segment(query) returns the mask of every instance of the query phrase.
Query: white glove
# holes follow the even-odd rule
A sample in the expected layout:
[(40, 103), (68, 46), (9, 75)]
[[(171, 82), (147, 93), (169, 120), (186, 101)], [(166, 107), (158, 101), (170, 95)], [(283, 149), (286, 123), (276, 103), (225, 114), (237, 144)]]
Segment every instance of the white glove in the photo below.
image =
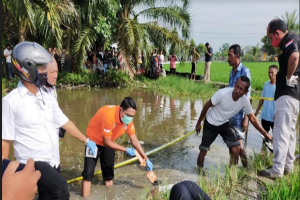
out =
[(298, 81), (298, 76), (296, 76), (292, 75), (290, 79), (287, 79), (287, 76), (286, 79), (286, 85), (290, 87), (295, 87), (297, 85)]

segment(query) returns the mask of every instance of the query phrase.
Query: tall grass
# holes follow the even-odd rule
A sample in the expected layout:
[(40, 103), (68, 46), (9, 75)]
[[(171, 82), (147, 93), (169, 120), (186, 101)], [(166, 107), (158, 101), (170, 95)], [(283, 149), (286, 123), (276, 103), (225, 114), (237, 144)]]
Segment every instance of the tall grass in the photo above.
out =
[(262, 199), (268, 200), (271, 199), (277, 200), (285, 200), (290, 199), (288, 200), (300, 199), (299, 188), (300, 190), (299, 180), (300, 182), (299, 175), (299, 168), (297, 165), (294, 172), (280, 179), (276, 179), (274, 183), (265, 183), (264, 186), (266, 187), (265, 192), (262, 192)]
[[(268, 179), (262, 180), (257, 176), (257, 172), (263, 169), (270, 167), (272, 163), (272, 154), (270, 155), (264, 150), (260, 153), (255, 153), (247, 158), (250, 164), (248, 170), (240, 166), (225, 166), (223, 170), (220, 168), (225, 165), (219, 165), (216, 167), (211, 166), (206, 176), (199, 175), (199, 179), (198, 184), (209, 197), (215, 200), (238, 199), (258, 199), (275, 200), (298, 199), (300, 198), (299, 193), (300, 188), (299, 185), (299, 162), (295, 163), (295, 170), (290, 174), (274, 181)], [(169, 191), (156, 194), (152, 199), (161, 200), (168, 200), (169, 195)]]
[(146, 88), (152, 91), (160, 91), (164, 93), (164, 94), (175, 95), (184, 95), (188, 96), (193, 95), (197, 95), (202, 98), (204, 99), (209, 98), (215, 93), (217, 89), (214, 85), (210, 84), (205, 84), (201, 82), (195, 82), (191, 80), (177, 76), (169, 75), (169, 76), (155, 80), (151, 80), (143, 78), (138, 79), (141, 80), (143, 84), (138, 84), (135, 86)]
[[(278, 62), (242, 62), (246, 67), (250, 69), (251, 75), (251, 87), (256, 90), (262, 90), (263, 88), (264, 83), (269, 80), (268, 75), (268, 67), (273, 64), (277, 65), (278, 67)], [(230, 72), (232, 68), (227, 62), (212, 62), (210, 69), (210, 80), (215, 82), (219, 82), (228, 83), (229, 79)], [(180, 64), (176, 64), (176, 71), (178, 72), (189, 73), (191, 72), (191, 63), (184, 63)], [(197, 63), (197, 75), (203, 75), (204, 71), (204, 62), (201, 62)], [(164, 64), (164, 69), (169, 72), (170, 68), (169, 64)]]

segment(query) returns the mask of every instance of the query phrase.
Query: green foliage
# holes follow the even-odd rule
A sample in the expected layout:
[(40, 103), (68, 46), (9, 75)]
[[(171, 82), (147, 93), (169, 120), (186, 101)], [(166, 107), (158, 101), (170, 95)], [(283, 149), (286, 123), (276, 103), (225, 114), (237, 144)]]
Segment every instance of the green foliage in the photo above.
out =
[(196, 44), (194, 40), (192, 38), (190, 41), (190, 49), (193, 49), (191, 48), (196, 47)]
[(80, 73), (59, 73), (59, 76), (57, 81), (57, 85), (63, 84), (66, 85), (79, 86), (77, 85), (94, 86), (123, 86), (129, 83), (130, 82), (130, 78), (128, 74), (127, 75), (124, 71), (118, 70), (108, 70), (106, 74), (104, 75), (100, 75), (96, 73), (92, 72), (86, 70)]
[(220, 47), (219, 52), (220, 52), (220, 56), (227, 58), (229, 47), (230, 47), (228, 43), (226, 43), (221, 46), (223, 47)]
[(196, 50), (199, 54), (203, 56), (205, 54), (206, 50), (207, 50), (205, 45), (201, 43), (198, 45), (197, 44)]
[(209, 98), (215, 93), (216, 89), (212, 84), (209, 84), (197, 83), (191, 80), (177, 76), (169, 75), (167, 77), (156, 79), (158, 80), (151, 80), (143, 78), (138, 79), (144, 84), (139, 84), (136, 86), (146, 88), (153, 91), (160, 91), (164, 93), (164, 94), (175, 95), (195, 95), (200, 96), (205, 99), (205, 98)]
[(299, 15), (298, 15), (296, 10), (295, 10), (291, 13), (285, 12), (285, 15), (282, 15), (281, 17), (283, 21), (287, 24), (287, 29), (290, 30), (294, 31), (297, 34), (299, 34)]
[(18, 78), (13, 78), (9, 80), (4, 78), (2, 78), (2, 97), (4, 97), (7, 93), (16, 88), (20, 79)]
[(299, 166), (298, 168), (299, 164), (298, 164), (294, 172), (286, 176), (285, 176), (280, 179), (275, 180), (275, 182), (265, 184), (266, 190), (265, 192), (262, 192), (263, 200), (276, 199), (276, 200), (295, 199), (299, 199), (300, 197), (299, 191), (300, 189)]
[(278, 55), (280, 50), (279, 48), (275, 48), (271, 46), (271, 42), (269, 38), (266, 36), (264, 36), (261, 40), (261, 41), (263, 44), (262, 49), (267, 52), (267, 53), (269, 56), (272, 55)]

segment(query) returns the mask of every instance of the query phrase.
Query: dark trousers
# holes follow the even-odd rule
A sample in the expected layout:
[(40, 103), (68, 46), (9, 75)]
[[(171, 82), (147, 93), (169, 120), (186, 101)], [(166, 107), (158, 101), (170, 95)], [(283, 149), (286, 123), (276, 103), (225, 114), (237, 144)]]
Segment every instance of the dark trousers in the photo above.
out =
[(6, 63), (7, 66), (8, 78), (12, 78), (14, 75), (12, 69), (11, 63)]
[(107, 181), (109, 180), (113, 180), (114, 176), (114, 164), (115, 150), (110, 148), (101, 146), (102, 145), (97, 145), (98, 149), (97, 156), (96, 158), (86, 157), (85, 158), (84, 165), (84, 169), (82, 173), (83, 179), (88, 181), (92, 181), (93, 177), (94, 177), (94, 173), (98, 158), (100, 158), (100, 163), (102, 172), (103, 180)]
[(183, 181), (178, 183), (173, 186), (170, 192), (170, 200), (211, 200), (211, 198), (195, 183), (191, 181)]
[(170, 73), (176, 75), (176, 68), (170, 68)]
[[(58, 168), (53, 168), (51, 165), (46, 162), (40, 161), (35, 161), (35, 170), (39, 170), (41, 172), (41, 176), (37, 183), (38, 187), (39, 200), (69, 200), (70, 196), (68, 188), (68, 185), (66, 181), (60, 174), (60, 166), (56, 167)], [(7, 160), (4, 160), (3, 163), (6, 166), (2, 166), (2, 176), (5, 169), (9, 163), (11, 161)], [(20, 164), (16, 171), (21, 171), (25, 168), (25, 164), (20, 163)]]
[(39, 161), (35, 161), (35, 169), (40, 171), (41, 173), (41, 177), (38, 182), (37, 184), (38, 186), (39, 200), (69, 200), (70, 196), (68, 188), (68, 185), (66, 181), (60, 174), (60, 166), (56, 167), (58, 168), (53, 168), (52, 166), (45, 162)]

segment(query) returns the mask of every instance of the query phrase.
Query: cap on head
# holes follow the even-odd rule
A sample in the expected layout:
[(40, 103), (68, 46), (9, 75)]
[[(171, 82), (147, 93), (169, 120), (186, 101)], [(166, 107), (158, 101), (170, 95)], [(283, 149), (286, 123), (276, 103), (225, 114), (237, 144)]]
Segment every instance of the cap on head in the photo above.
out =
[(22, 42), (20, 43), (14, 47), (14, 49), (12, 53), (12, 58), (13, 70), (15, 74), (23, 80), (30, 83), (34, 83), (37, 80), (38, 76), (36, 68), (40, 65), (43, 65), (52, 62), (52, 59), (50, 55), (46, 49), (37, 43), (33, 42)]

